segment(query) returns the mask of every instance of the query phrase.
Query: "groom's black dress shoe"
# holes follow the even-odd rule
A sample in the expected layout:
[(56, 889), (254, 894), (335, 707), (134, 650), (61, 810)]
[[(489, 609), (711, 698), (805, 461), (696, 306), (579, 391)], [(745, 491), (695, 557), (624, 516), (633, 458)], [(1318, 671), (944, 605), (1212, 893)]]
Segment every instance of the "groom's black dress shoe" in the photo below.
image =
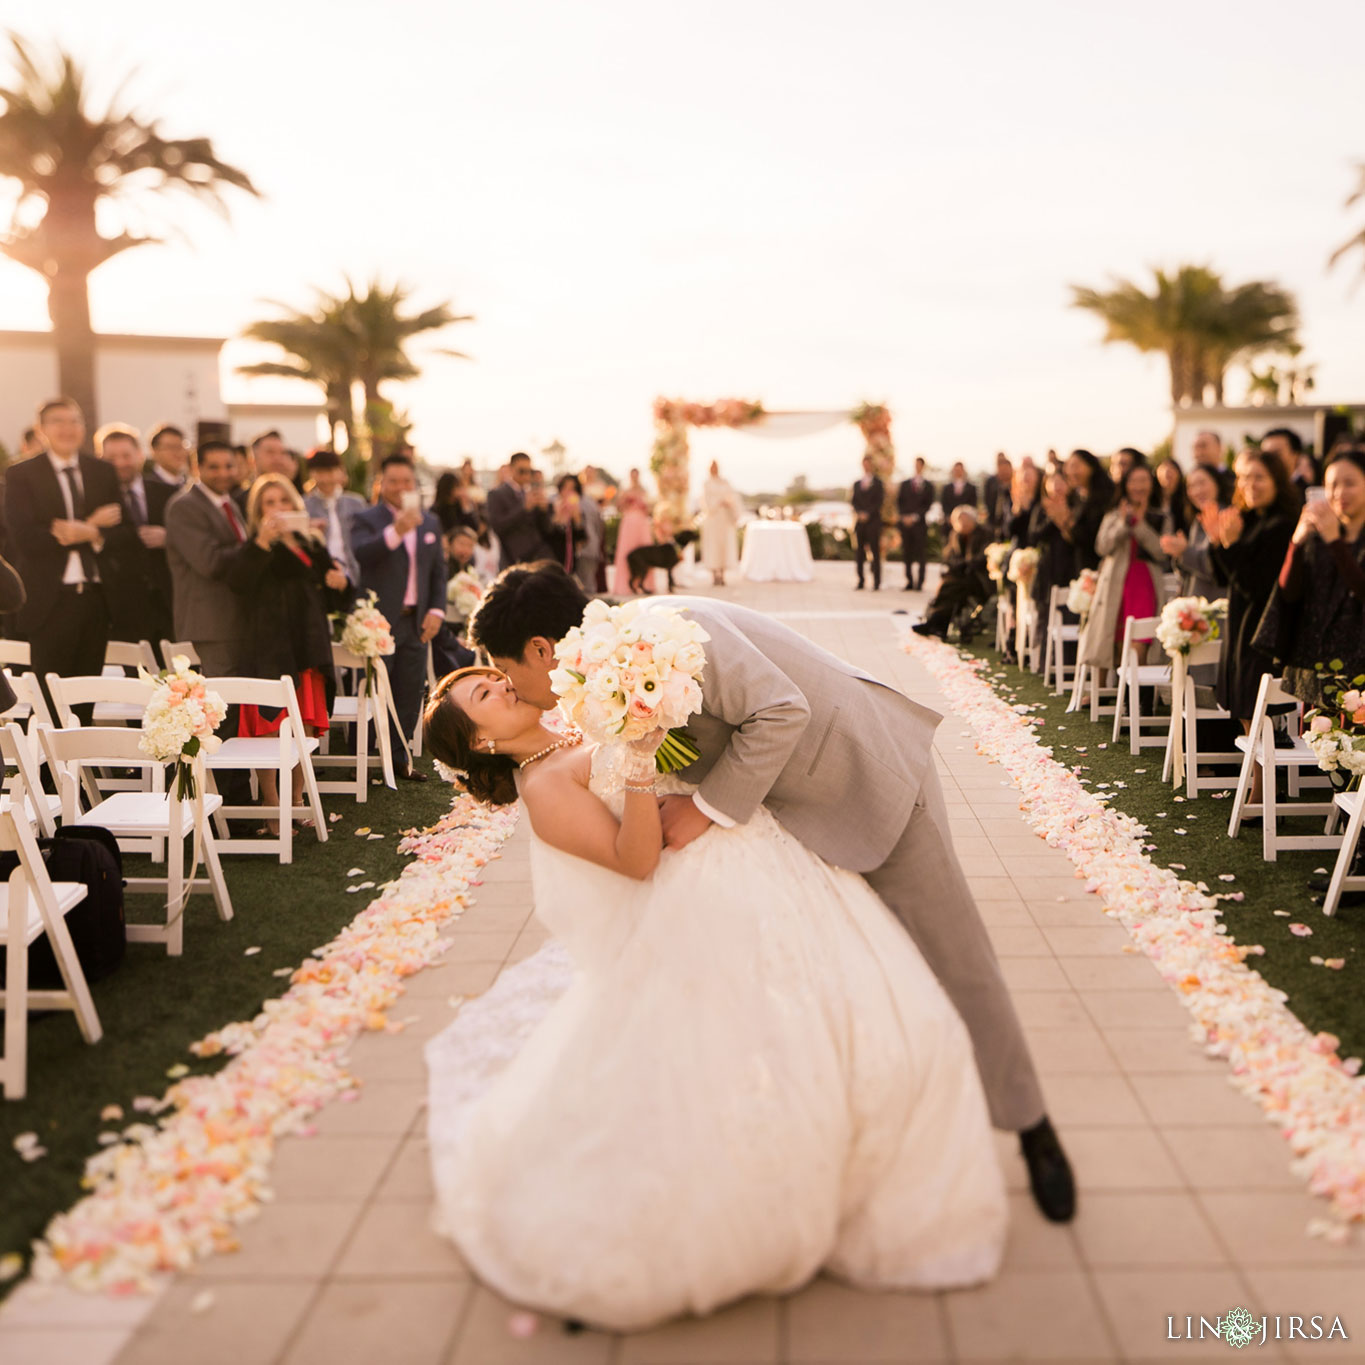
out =
[(1069, 1161), (1049, 1120), (1045, 1116), (1037, 1125), (1020, 1133), (1021, 1150), (1029, 1172), (1030, 1185), (1035, 1201), (1045, 1217), (1054, 1222), (1068, 1222), (1074, 1217), (1076, 1204), (1075, 1184)]

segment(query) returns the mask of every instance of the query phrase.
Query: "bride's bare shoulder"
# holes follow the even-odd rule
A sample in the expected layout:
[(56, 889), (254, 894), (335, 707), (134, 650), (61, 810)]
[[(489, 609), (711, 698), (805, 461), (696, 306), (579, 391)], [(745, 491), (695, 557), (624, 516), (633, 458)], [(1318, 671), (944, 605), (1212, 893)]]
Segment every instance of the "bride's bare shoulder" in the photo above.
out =
[(587, 788), (590, 781), (593, 750), (588, 746), (579, 746), (572, 749), (561, 750), (536, 763), (522, 774), (520, 780), (521, 795), (529, 807), (534, 803), (541, 803), (570, 787)]

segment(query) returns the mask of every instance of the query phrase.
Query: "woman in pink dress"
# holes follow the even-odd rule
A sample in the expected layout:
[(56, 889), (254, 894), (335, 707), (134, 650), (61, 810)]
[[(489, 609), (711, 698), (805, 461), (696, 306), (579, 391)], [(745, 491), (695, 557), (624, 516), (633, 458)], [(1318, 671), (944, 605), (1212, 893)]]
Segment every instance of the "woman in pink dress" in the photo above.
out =
[(655, 543), (648, 495), (642, 485), (639, 468), (629, 470), (629, 482), (620, 492), (618, 500), (620, 516), (613, 572), (612, 593), (618, 596), (631, 596), (627, 557), (632, 550)]

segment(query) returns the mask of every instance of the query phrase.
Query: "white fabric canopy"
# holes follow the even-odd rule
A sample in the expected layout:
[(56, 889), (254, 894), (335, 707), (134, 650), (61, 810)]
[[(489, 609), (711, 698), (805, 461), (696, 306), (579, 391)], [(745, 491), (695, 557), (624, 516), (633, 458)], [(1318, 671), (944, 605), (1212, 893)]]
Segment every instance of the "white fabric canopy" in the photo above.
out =
[(757, 421), (735, 429), (745, 434), (774, 439), (787, 439), (817, 434), (851, 422), (852, 413), (847, 410), (838, 411), (784, 412), (767, 412)]

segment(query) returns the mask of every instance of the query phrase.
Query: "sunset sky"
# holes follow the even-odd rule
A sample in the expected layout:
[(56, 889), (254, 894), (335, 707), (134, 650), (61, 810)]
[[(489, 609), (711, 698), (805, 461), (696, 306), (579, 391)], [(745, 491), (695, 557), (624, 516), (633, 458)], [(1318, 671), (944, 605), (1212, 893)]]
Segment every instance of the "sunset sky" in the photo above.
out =
[[(1232, 282), (1270, 277), (1297, 292), (1320, 401), (1365, 400), (1365, 288), (1354, 289), (1361, 261), (1326, 270), (1330, 250), (1365, 224), (1365, 208), (1344, 209), (1365, 144), (1359, 84), (1337, 54), (1365, 51), (1365, 7), (1357, 3), (1151, 3), (1122, 10), (1079, 3), (711, 2), (651, 6), (611, 0), (503, 4), (246, 0), (224, 7), (74, 0), (46, 6), (0, 0), (0, 25), (37, 40), (58, 37), (99, 71), (140, 70), (132, 92), (172, 135), (210, 134), (221, 156), (249, 170), (266, 198), (234, 201), (230, 225), (188, 205), (173, 215), (183, 241), (127, 254), (94, 276), (94, 321), (101, 330), (234, 336), (272, 297), (303, 305), (311, 287), (379, 273), (478, 317), (432, 343), (470, 352), (472, 363), (432, 356), (421, 380), (397, 392), (428, 458), (490, 462), (561, 439), (575, 458), (618, 471), (648, 459), (653, 396), (757, 398), (771, 408), (842, 408), (870, 398), (891, 405), (898, 454), (983, 466), (995, 451), (1153, 444), (1170, 430), (1165, 362), (1099, 343), (1100, 323), (1067, 307), (1069, 285), (1186, 261), (1213, 264)], [(793, 473), (839, 482), (855, 473), (861, 443), (853, 428), (788, 444), (706, 433), (693, 442), (698, 459), (719, 458), (742, 488), (782, 487)], [(36, 275), (0, 263), (0, 327), (45, 327), (45, 293)]]

